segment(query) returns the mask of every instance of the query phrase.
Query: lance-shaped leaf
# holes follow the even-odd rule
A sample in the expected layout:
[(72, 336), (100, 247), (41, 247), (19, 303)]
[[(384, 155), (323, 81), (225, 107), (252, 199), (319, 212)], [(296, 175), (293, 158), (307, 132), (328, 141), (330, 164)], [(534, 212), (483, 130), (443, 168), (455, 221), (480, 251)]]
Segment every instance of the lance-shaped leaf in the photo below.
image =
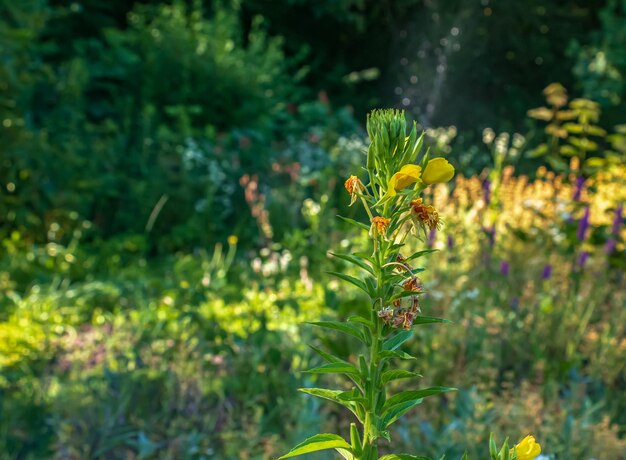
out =
[(347, 362), (342, 359), (336, 356), (331, 354), (324, 351), (319, 348), (312, 345), (308, 346), (312, 349), (322, 357), (325, 361), (330, 362)]
[(335, 276), (339, 278), (352, 284), (362, 290), (371, 297), (374, 297), (363, 280), (341, 273), (332, 271), (326, 272), (330, 275)]
[(297, 391), (307, 394), (323, 399), (337, 403), (350, 410), (353, 414), (359, 418), (357, 411), (353, 403), (354, 401), (341, 399), (339, 396), (346, 392), (339, 390), (333, 390), (318, 388), (301, 388)]
[(411, 338), (413, 334), (413, 330), (402, 330), (383, 343), (383, 350), (388, 350), (392, 351), (398, 348), (405, 342)]
[(348, 451), (344, 449), (336, 448), (338, 449), (335, 449), (344, 459), (349, 460), (354, 460), (354, 455)]
[(381, 383), (384, 385), (389, 382), (395, 380), (408, 378), (423, 377), (419, 374), (405, 370), (397, 369), (393, 369), (384, 372), (381, 376)]
[(306, 440), (292, 449), (289, 453), (279, 458), (279, 460), (317, 451), (328, 449), (345, 449), (347, 452), (352, 453), (352, 447), (344, 439), (337, 435), (333, 434), (318, 434)]
[(431, 460), (427, 457), (421, 456), (415, 456), (407, 454), (389, 454), (379, 458), (379, 460)]
[(404, 391), (397, 394), (388, 399), (383, 407), (383, 412), (396, 405), (415, 400), (419, 400), (429, 396), (435, 395), (451, 391), (456, 391), (456, 389), (452, 388), (436, 386), (437, 387), (431, 387), (419, 390)]
[(413, 321), (413, 325), (427, 324), (436, 323), (450, 323), (452, 322), (448, 320), (443, 318), (430, 317), (426, 316), (417, 316)]
[(337, 395), (339, 401), (352, 402), (357, 402), (363, 404), (366, 408), (370, 402), (362, 396), (360, 392), (355, 389), (351, 390), (345, 391)]
[(321, 366), (317, 367), (304, 371), (304, 372), (313, 374), (336, 373), (350, 374), (355, 375), (359, 375), (359, 372), (357, 368), (351, 364), (346, 362), (335, 362), (333, 363), (328, 363)]
[(331, 253), (333, 256), (346, 261), (359, 267), (365, 270), (370, 274), (374, 275), (373, 268), (362, 259), (360, 257), (348, 254)]
[(366, 318), (359, 315), (351, 315), (347, 320), (347, 321), (362, 324), (371, 329), (372, 328), (374, 327), (374, 323), (370, 320)]
[(428, 254), (431, 253), (439, 251), (438, 249), (428, 249), (426, 250), (418, 251), (405, 259), (405, 262), (409, 262), (416, 259)]
[(490, 433), (489, 446), (490, 455), (492, 460), (497, 460), (497, 448), (493, 433)]
[(397, 420), (412, 409), (412, 408), (421, 403), (424, 399), (418, 399), (395, 405), (388, 410), (382, 418), (381, 421), (383, 427), (388, 427)]
[(359, 228), (363, 229), (369, 232), (370, 228), (369, 226), (365, 224), (346, 217), (340, 216), (336, 216), (338, 217), (344, 221)]
[(414, 360), (418, 358), (416, 358), (402, 351), (397, 350), (391, 351), (393, 350), (385, 350), (378, 354), (381, 362), (387, 359), (395, 358), (403, 360)]
[(307, 323), (313, 325), (325, 328), (333, 329), (341, 332), (355, 337), (364, 342), (365, 338), (361, 329), (358, 325), (350, 323), (346, 323), (337, 321), (320, 321), (318, 322), (311, 322)]

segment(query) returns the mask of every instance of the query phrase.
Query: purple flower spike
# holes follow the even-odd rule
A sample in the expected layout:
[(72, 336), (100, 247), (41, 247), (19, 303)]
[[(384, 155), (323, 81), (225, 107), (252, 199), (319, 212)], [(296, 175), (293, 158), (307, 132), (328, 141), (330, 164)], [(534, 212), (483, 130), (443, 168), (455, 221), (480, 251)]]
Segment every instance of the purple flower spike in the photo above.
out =
[(543, 269), (542, 276), (542, 280), (547, 280), (551, 278), (552, 272), (552, 265), (550, 264), (546, 264)]
[(433, 247), (435, 242), (436, 236), (436, 229), (432, 228), (434, 229), (431, 229), (428, 235), (427, 246), (431, 248)]
[(606, 254), (610, 255), (615, 251), (616, 247), (616, 242), (614, 238), (609, 238), (605, 246), (605, 250)]
[(582, 192), (584, 185), (585, 181), (585, 177), (579, 176), (576, 180), (576, 184), (574, 193), (573, 198), (574, 201), (580, 201)]
[(448, 235), (447, 240), (447, 246), (449, 250), (452, 250), (454, 247), (455, 241), (453, 236), (452, 235)]
[(623, 219), (623, 206), (621, 203), (616, 209), (614, 219), (612, 224), (611, 233), (613, 235), (617, 235)]
[(581, 242), (585, 240), (586, 234), (589, 227), (590, 209), (588, 206), (585, 210), (583, 217), (579, 222), (577, 232), (577, 239)]
[(483, 183), (483, 195), (484, 201), (486, 205), (489, 205), (491, 201), (491, 182), (489, 179), (485, 179)]
[(584, 252), (581, 252), (578, 258), (578, 265), (580, 269), (583, 269), (589, 257), (589, 253), (586, 251), (582, 251)]
[(615, 251), (617, 242), (616, 237), (618, 236), (620, 227), (622, 223), (623, 217), (623, 206), (621, 203), (616, 209), (614, 218), (611, 229), (611, 236), (607, 241), (605, 248), (606, 254), (611, 255)]
[(506, 261), (502, 261), (500, 265), (500, 272), (504, 277), (508, 276), (509, 272), (509, 263)]

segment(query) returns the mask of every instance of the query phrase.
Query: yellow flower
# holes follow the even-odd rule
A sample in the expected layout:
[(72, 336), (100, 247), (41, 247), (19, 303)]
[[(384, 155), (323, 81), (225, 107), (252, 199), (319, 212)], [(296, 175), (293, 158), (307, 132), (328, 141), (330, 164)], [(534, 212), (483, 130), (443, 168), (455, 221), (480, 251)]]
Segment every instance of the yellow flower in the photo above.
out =
[(397, 191), (401, 190), (414, 183), (420, 180), (421, 170), (420, 166), (413, 164), (407, 164), (402, 167), (400, 171), (394, 174), (389, 181), (387, 193), (390, 196), (395, 196)]
[(435, 158), (430, 160), (426, 166), (421, 180), (426, 184), (444, 183), (450, 181), (454, 175), (455, 171), (454, 167), (444, 158)]
[(230, 235), (227, 240), (229, 245), (233, 246), (237, 244), (238, 240), (238, 237), (235, 235)]
[(541, 446), (537, 443), (532, 435), (527, 436), (510, 450), (510, 456), (517, 452), (517, 460), (534, 460), (541, 452)]

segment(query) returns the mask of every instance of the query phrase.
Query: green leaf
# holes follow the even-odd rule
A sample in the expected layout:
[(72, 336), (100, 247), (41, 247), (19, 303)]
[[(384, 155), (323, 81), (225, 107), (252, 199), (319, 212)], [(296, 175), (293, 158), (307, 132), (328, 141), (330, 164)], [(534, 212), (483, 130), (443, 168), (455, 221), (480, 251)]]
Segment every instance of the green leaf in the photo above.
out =
[(402, 416), (408, 412), (414, 407), (419, 404), (424, 400), (421, 399), (410, 401), (400, 404), (394, 406), (389, 409), (382, 419), (383, 426), (387, 427), (393, 423)]
[(369, 226), (365, 224), (346, 217), (340, 216), (338, 215), (339, 218), (352, 225), (356, 226), (369, 232), (370, 228)]
[(456, 389), (452, 388), (436, 386), (437, 387), (431, 387), (419, 390), (404, 391), (397, 394), (388, 399), (383, 407), (383, 412), (396, 405), (410, 401), (422, 399), (426, 397), (452, 391), (456, 391)]
[(502, 448), (498, 454), (498, 459), (501, 460), (510, 460), (510, 450), (508, 444), (508, 438), (505, 439), (505, 440)]
[(374, 325), (371, 320), (368, 319), (359, 315), (351, 315), (347, 320), (347, 321), (357, 323), (363, 324), (364, 325), (371, 329), (375, 326)]
[(537, 158), (546, 155), (549, 151), (547, 144), (541, 144), (537, 147), (529, 151), (526, 156), (529, 158)]
[(349, 460), (354, 460), (354, 455), (348, 451), (344, 449), (337, 448), (335, 449), (344, 459)]
[(380, 352), (378, 356), (382, 360), (393, 358), (396, 358), (404, 360), (413, 360), (418, 359), (402, 351), (397, 350), (391, 351), (393, 350), (387, 350)]
[(301, 388), (297, 391), (307, 394), (323, 399), (337, 403), (348, 409), (359, 418), (355, 408), (351, 401), (342, 399), (339, 396), (347, 392), (340, 390), (333, 390), (318, 388)]
[(440, 251), (437, 249), (429, 249), (425, 250), (419, 251), (406, 258), (405, 262), (409, 262), (430, 253), (436, 252)]
[(361, 280), (352, 276), (337, 272), (329, 271), (326, 273), (337, 277), (354, 285), (362, 290), (366, 293), (371, 297), (374, 297), (370, 292), (366, 284)]
[(350, 323), (346, 323), (337, 321), (320, 321), (318, 322), (307, 322), (310, 324), (320, 327), (332, 329), (337, 330), (341, 332), (355, 337), (364, 342), (364, 337), (363, 333), (361, 329), (358, 325)]
[(360, 456), (362, 453), (362, 443), (359, 431), (357, 425), (354, 423), (350, 423), (350, 439), (353, 450), (356, 456)]
[(389, 246), (388, 251), (391, 252), (395, 252), (405, 246), (405, 243), (396, 243), (398, 244), (393, 244)]
[(309, 345), (310, 349), (311, 348), (322, 357), (322, 358), (328, 362), (347, 362), (337, 357), (318, 348), (312, 345)]
[(318, 434), (306, 440), (292, 449), (289, 453), (279, 458), (279, 460), (317, 451), (336, 448), (344, 449), (350, 453), (352, 453), (351, 446), (344, 439), (337, 435), (331, 434)]
[(365, 270), (370, 274), (374, 275), (374, 269), (369, 265), (362, 259), (356, 256), (348, 254), (331, 253), (333, 256), (346, 261), (355, 265)]
[(490, 433), (489, 446), (490, 455), (492, 460), (497, 460), (497, 448), (493, 433)]
[(452, 322), (446, 319), (433, 317), (423, 316), (418, 316), (413, 320), (413, 325), (427, 324), (436, 323), (450, 323)]
[(365, 252), (359, 251), (361, 252), (355, 252), (353, 255), (369, 262), (373, 265), (376, 265), (376, 262), (371, 255)]
[(335, 363), (330, 363), (317, 367), (304, 371), (304, 372), (313, 374), (334, 373), (354, 374), (358, 376), (359, 372), (357, 368), (351, 364), (344, 362), (337, 362)]
[(334, 390), (318, 388), (301, 388), (297, 390), (297, 391), (331, 401), (337, 402), (339, 393), (340, 394), (344, 392), (341, 390)]
[(407, 454), (389, 454), (379, 458), (379, 460), (431, 460), (427, 457), (421, 456), (415, 456)]
[(369, 401), (365, 398), (356, 390), (353, 390), (344, 392), (338, 395), (338, 402), (349, 403), (347, 402), (359, 403), (366, 407), (369, 405)]
[(384, 385), (391, 381), (401, 379), (409, 378), (422, 377), (420, 374), (408, 371), (406, 370), (396, 369), (394, 370), (389, 370), (382, 373), (381, 379), (381, 383)]
[(383, 350), (387, 350), (392, 351), (398, 348), (405, 342), (411, 338), (413, 334), (413, 330), (404, 330), (399, 332), (389, 339), (384, 342), (382, 346)]

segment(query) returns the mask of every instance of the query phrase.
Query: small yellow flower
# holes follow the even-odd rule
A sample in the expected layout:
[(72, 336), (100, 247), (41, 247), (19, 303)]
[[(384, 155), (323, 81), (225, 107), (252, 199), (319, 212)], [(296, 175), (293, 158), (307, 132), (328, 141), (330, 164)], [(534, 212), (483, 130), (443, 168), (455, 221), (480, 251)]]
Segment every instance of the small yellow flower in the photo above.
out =
[(426, 184), (444, 183), (451, 180), (455, 173), (454, 167), (444, 158), (434, 158), (427, 163), (421, 180)]
[(400, 171), (394, 174), (389, 181), (387, 193), (390, 196), (395, 196), (397, 191), (403, 189), (419, 180), (421, 175), (421, 167), (414, 164), (407, 164), (402, 167)]
[(517, 452), (517, 460), (534, 460), (541, 452), (541, 447), (535, 440), (534, 436), (528, 435), (521, 441), (510, 450), (510, 456)]
[(227, 240), (229, 245), (233, 246), (237, 244), (238, 242), (238, 237), (235, 235), (230, 235)]
[(388, 227), (391, 221), (391, 219), (383, 217), (377, 216), (372, 219), (372, 232), (373, 236), (378, 235), (385, 235)]

